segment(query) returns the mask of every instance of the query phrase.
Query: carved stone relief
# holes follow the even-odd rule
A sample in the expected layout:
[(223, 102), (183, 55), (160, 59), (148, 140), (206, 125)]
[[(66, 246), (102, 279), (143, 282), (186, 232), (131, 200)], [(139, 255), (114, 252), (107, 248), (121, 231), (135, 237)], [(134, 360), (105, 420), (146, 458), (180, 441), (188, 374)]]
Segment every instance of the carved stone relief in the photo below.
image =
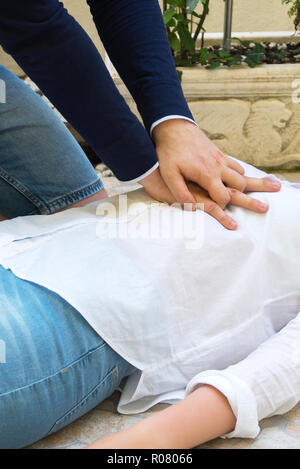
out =
[(283, 99), (262, 99), (252, 102), (245, 100), (231, 99), (223, 100), (208, 100), (194, 101), (189, 103), (191, 111), (200, 127), (216, 144), (222, 151), (257, 166), (266, 167), (279, 167), (292, 168), (300, 165), (300, 104), (285, 103)]

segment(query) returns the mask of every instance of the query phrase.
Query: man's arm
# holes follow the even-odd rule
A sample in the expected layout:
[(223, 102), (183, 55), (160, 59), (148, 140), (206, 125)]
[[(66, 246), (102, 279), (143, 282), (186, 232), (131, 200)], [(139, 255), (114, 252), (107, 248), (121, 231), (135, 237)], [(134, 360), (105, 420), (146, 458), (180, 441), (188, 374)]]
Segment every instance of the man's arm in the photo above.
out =
[(6, 51), (12, 55), (18, 63), (73, 126), (85, 139), (121, 181), (129, 181), (151, 172), (158, 165), (156, 152), (150, 137), (142, 125), (131, 111), (115, 86), (99, 53), (88, 36), (58, 0), (2, 0), (0, 4), (0, 43)]
[[(148, 132), (152, 131), (160, 166), (160, 176), (170, 192), (177, 202), (195, 204), (195, 198), (188, 188), (185, 181), (193, 181), (208, 192), (212, 200), (223, 208), (233, 200), (227, 186), (242, 193), (246, 189), (248, 182), (243, 175), (243, 169), (238, 163), (227, 157), (216, 147), (200, 129), (186, 119), (194, 120), (184, 96), (170, 48), (163, 19), (158, 0), (87, 0), (101, 39), (111, 60), (133, 97)], [(153, 185), (150, 181), (142, 182), (147, 191), (151, 190)], [(171, 115), (182, 116), (184, 119), (166, 120)], [(269, 190), (279, 190), (279, 186)]]
[[(180, 119), (165, 121), (156, 126), (154, 130), (155, 149), (148, 133), (152, 124), (161, 118), (174, 114), (181, 115), (186, 118), (192, 118), (183, 94), (170, 50), (162, 17), (157, 0), (90, 0), (102, 39), (112, 59), (137, 102), (148, 132), (142, 126), (116, 88), (98, 52), (88, 36), (57, 0), (2, 0), (0, 4), (0, 43), (15, 59), (57, 108), (94, 149), (121, 181), (141, 180), (146, 190), (156, 197), (156, 191), (152, 188), (165, 184), (177, 202), (195, 204), (195, 199), (187, 187), (185, 181), (193, 181), (208, 191), (211, 198), (223, 208), (232, 200), (225, 184), (242, 192), (248, 185), (240, 165), (224, 155), (193, 123)], [(157, 157), (160, 163), (159, 172)], [(117, 36), (113, 37), (111, 31)]]
[(193, 120), (193, 116), (190, 111), (182, 90), (169, 44), (163, 19), (158, 0), (87, 0), (102, 42), (113, 64), (133, 97), (136, 103), (146, 128), (149, 133), (154, 123), (169, 116), (178, 116)]

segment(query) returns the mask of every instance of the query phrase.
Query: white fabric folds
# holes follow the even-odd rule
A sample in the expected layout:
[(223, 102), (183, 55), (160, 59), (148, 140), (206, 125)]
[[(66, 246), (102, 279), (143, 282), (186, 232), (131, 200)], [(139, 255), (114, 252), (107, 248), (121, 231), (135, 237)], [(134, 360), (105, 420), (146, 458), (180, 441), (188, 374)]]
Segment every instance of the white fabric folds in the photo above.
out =
[[(21, 278), (37, 283), (57, 293), (76, 308), (111, 347), (140, 370), (128, 379), (119, 404), (119, 411), (125, 413), (140, 412), (161, 401), (172, 401), (184, 397), (186, 386), (194, 377), (207, 370), (222, 370), (243, 360), (261, 344), (295, 318), (300, 308), (300, 191), (288, 183), (284, 183), (280, 193), (256, 193), (252, 196), (271, 204), (267, 215), (258, 214), (236, 207), (227, 209), (240, 225), (236, 231), (228, 231), (203, 211), (183, 212), (179, 207), (171, 208), (155, 202), (141, 189), (128, 194), (128, 201), (115, 197), (84, 207), (70, 210), (49, 216), (33, 216), (2, 222), (0, 228), (0, 263)], [(243, 163), (248, 176), (263, 177), (264, 173)], [(237, 380), (246, 380), (238, 376), (229, 384), (238, 390)], [(236, 394), (234, 407), (241, 408), (241, 399)], [(257, 430), (257, 417), (252, 427), (252, 436)], [(249, 384), (249, 395), (253, 395), (253, 390)], [(240, 434), (245, 435), (243, 426)]]

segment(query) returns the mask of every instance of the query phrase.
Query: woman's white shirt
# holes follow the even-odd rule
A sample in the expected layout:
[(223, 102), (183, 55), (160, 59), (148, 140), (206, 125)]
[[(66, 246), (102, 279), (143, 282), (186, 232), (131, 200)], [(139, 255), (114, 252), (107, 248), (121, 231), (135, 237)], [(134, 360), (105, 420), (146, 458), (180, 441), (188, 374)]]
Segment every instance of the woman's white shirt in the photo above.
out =
[[(244, 359), (261, 344), (285, 326), (300, 311), (300, 216), (300, 191), (285, 182), (280, 193), (256, 193), (252, 196), (271, 204), (267, 215), (261, 215), (236, 207), (227, 209), (240, 225), (236, 231), (227, 231), (212, 218), (202, 211), (184, 212), (179, 208), (171, 208), (153, 201), (142, 189), (129, 193), (127, 201), (116, 196), (81, 208), (73, 209), (49, 216), (30, 216), (2, 222), (0, 236), (0, 263), (21, 278), (37, 283), (57, 293), (77, 309), (108, 344), (138, 369), (126, 382), (119, 405), (119, 412), (132, 413), (143, 411), (161, 401), (172, 402), (182, 398), (190, 390), (189, 383), (201, 382), (200, 374), (209, 370), (222, 370)], [(264, 177), (264, 173), (244, 163), (247, 176)], [(245, 436), (242, 431), (234, 435)]]

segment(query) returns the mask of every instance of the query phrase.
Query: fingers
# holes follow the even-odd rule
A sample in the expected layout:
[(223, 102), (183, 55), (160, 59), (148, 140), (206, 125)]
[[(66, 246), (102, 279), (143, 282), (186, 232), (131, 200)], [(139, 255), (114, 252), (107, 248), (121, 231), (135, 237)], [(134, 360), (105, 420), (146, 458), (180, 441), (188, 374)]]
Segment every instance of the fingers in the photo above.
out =
[(258, 213), (266, 213), (269, 207), (268, 204), (266, 204), (243, 193), (235, 189), (230, 189), (231, 199), (231, 203), (234, 205), (242, 207)]
[(204, 211), (210, 215), (214, 218), (226, 228), (230, 230), (235, 230), (238, 226), (236, 221), (231, 217), (225, 213), (225, 212), (219, 205), (208, 198), (205, 198), (207, 199), (201, 202), (204, 203)]
[(246, 178), (234, 170), (230, 168), (225, 168), (222, 174), (222, 178), (223, 182), (227, 184), (228, 187), (236, 189), (242, 192), (246, 189), (247, 183), (247, 182)]
[(184, 205), (186, 209), (189, 209), (188, 204), (192, 204), (191, 210), (196, 210), (196, 200), (192, 194), (189, 190), (185, 181), (183, 177), (180, 173), (175, 173), (164, 179), (170, 191), (174, 197), (176, 201), (180, 203), (183, 208)]
[(237, 172), (241, 175), (244, 175), (245, 171), (243, 167), (236, 161), (229, 157), (225, 155), (224, 156), (224, 157), (226, 161), (227, 166), (233, 170)]
[(210, 199), (207, 192), (201, 188), (196, 184), (189, 182), (188, 185), (189, 188), (195, 197), (197, 203), (202, 204), (204, 211), (210, 215), (214, 218), (226, 228), (230, 230), (234, 230), (237, 228), (237, 224), (234, 219), (227, 215), (223, 209), (217, 205), (217, 203)]
[(280, 182), (268, 177), (262, 178), (255, 178), (245, 177), (246, 181), (246, 186), (245, 191), (260, 192), (275, 192), (280, 190), (281, 188), (281, 184)]
[[(238, 226), (237, 222), (231, 217), (216, 203), (207, 197), (206, 197), (199, 201), (197, 196), (197, 201), (204, 204), (204, 211), (209, 214), (218, 221), (226, 228), (230, 230), (235, 230)], [(269, 207), (268, 205), (241, 192), (236, 189), (230, 189), (231, 204), (245, 208), (258, 213), (266, 213)]]
[(208, 192), (212, 200), (214, 200), (221, 208), (225, 208), (227, 206), (231, 199), (228, 189), (225, 187), (220, 178), (216, 179), (213, 179), (205, 188)]

